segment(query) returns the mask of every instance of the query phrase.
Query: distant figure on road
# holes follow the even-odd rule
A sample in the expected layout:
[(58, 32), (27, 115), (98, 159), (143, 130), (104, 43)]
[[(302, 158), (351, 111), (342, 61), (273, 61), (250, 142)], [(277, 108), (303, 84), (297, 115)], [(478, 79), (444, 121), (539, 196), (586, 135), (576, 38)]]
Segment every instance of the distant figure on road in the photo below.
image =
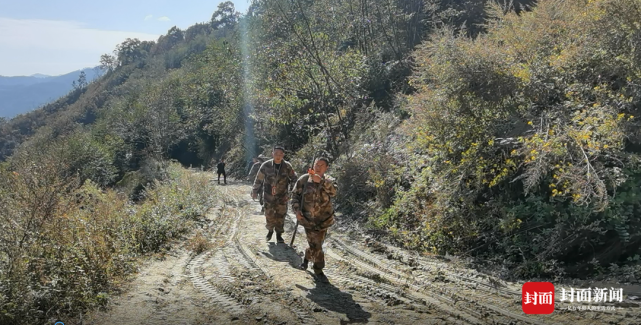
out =
[(220, 178), (221, 174), (223, 175), (224, 179), (224, 184), (227, 184), (226, 181), (225, 164), (224, 159), (220, 159), (220, 161), (217, 165), (218, 183), (219, 185), (220, 183)]

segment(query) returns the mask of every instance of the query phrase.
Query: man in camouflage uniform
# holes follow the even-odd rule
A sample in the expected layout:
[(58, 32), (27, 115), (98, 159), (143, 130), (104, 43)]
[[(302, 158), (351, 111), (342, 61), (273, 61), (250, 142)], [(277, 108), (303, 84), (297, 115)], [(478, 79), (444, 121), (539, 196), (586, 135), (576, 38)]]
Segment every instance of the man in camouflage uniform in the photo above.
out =
[(296, 183), (292, 197), (292, 207), (300, 224), (305, 228), (309, 248), (306, 249), (305, 256), (300, 268), (306, 270), (310, 261), (313, 262), (313, 268), (314, 272), (322, 281), (328, 282), (322, 270), (325, 266), (324, 255), (322, 248), (323, 243), (329, 227), (334, 224), (334, 212), (331, 201), (331, 198), (335, 197), (337, 189), (334, 180), (324, 174), (329, 166), (329, 162), (327, 158), (320, 158), (315, 161), (313, 174), (307, 174), (300, 177)]
[(258, 158), (256, 157), (254, 157), (250, 163), (248, 165), (246, 169), (246, 173), (248, 173), (246, 180), (249, 180), (252, 170), (254, 167), (258, 162)]
[[(258, 157), (253, 159), (253, 164), (249, 173), (248, 177), (248, 181), (252, 182), (252, 185), (255, 180), (257, 174), (262, 164), (267, 158), (261, 154)], [(263, 199), (263, 191), (258, 191), (259, 202), (261, 206), (261, 213), (264, 212)]]
[(267, 160), (267, 157), (266, 157), (261, 154), (257, 157), (253, 159), (253, 165), (252, 163), (251, 169), (248, 175), (248, 180), (252, 182), (253, 183), (260, 167), (265, 160)]
[(284, 243), (282, 236), (284, 229), (284, 223), (289, 197), (290, 186), (292, 187), (297, 176), (291, 164), (283, 159), (285, 153), (283, 147), (275, 146), (272, 152), (273, 159), (268, 160), (260, 166), (253, 185), (252, 198), (255, 200), (260, 190), (263, 194), (264, 208), (268, 233), (266, 237), (267, 241), (270, 241), (275, 229), (278, 243)]
[(252, 181), (252, 185), (255, 178), (255, 174), (256, 176), (259, 166), (260, 168), (261, 163), (259, 163), (259, 161), (257, 157), (256, 158), (252, 158), (252, 162), (250, 166), (249, 175), (248, 173), (247, 179), (248, 181)]

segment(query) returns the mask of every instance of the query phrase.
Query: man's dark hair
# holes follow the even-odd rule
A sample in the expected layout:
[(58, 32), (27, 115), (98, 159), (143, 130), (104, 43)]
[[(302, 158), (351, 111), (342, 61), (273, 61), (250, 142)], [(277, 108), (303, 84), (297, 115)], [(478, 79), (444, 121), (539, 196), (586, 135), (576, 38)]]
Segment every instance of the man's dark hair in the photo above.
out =
[(320, 161), (324, 161), (327, 167), (328, 165), (329, 167), (329, 159), (325, 157), (320, 157), (315, 160)]
[(274, 146), (273, 149), (273, 151), (279, 149), (277, 150), (281, 150), (284, 154), (285, 152), (285, 151), (284, 147), (280, 146)]

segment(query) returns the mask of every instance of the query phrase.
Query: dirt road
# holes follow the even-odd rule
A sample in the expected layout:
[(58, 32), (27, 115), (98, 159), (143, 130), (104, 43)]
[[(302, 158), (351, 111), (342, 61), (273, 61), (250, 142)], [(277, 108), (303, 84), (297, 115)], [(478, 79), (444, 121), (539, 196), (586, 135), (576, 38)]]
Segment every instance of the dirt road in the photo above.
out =
[[(260, 212), (260, 206), (250, 199), (248, 184), (230, 182), (228, 186), (220, 186), (226, 201), (208, 215), (208, 223), (202, 226), (213, 247), (197, 256), (179, 245), (163, 258), (149, 261), (131, 284), (128, 291), (114, 300), (108, 311), (94, 313), (85, 319), (85, 324), (347, 324), (355, 323), (374, 324), (640, 324), (638, 304), (627, 302), (614, 311), (567, 311), (568, 304), (561, 302), (557, 291), (555, 312), (549, 315), (525, 315), (521, 308), (521, 283), (506, 283), (449, 261), (423, 257), (373, 241), (343, 233), (336, 227), (331, 229), (324, 246), (329, 283), (317, 283), (312, 273), (296, 269), (306, 244), (304, 231), (299, 227), (294, 249), (285, 244), (265, 241), (264, 217)], [(290, 240), (294, 225), (293, 215), (289, 215), (286, 224), (286, 241)]]

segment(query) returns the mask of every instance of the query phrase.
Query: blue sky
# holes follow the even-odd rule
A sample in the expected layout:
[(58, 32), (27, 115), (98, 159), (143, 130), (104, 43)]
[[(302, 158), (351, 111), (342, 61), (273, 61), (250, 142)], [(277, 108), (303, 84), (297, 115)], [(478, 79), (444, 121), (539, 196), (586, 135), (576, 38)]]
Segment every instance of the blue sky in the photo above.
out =
[[(0, 75), (6, 76), (29, 75), (40, 73), (50, 75), (59, 75), (87, 67), (97, 66), (101, 54), (112, 52), (115, 46), (129, 37), (144, 40), (155, 40), (173, 26), (185, 29), (196, 23), (210, 20), (211, 16), (221, 1), (191, 0), (174, 1), (160, 0), (111, 0), (103, 2), (71, 0), (53, 0), (47, 1), (37, 0), (0, 0), (0, 60)], [(237, 12), (245, 13), (249, 5), (249, 0), (234, 1)]]

